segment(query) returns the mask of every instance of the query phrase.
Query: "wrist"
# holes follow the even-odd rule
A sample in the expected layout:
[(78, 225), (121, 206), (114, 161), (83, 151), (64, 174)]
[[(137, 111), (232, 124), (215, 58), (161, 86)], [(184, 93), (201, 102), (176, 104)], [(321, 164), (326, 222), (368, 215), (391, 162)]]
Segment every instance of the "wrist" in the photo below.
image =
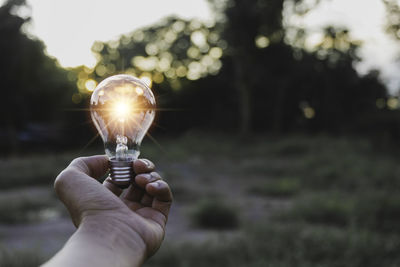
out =
[[(102, 250), (105, 254), (99, 254), (103, 257), (109, 257), (115, 260), (114, 261), (113, 266), (139, 266), (145, 260), (146, 245), (140, 235), (133, 229), (126, 224), (121, 216), (115, 216), (115, 212), (112, 216), (102, 215), (96, 215), (84, 217), (76, 233), (79, 237), (79, 239), (83, 239), (87, 241), (97, 250)], [(99, 255), (98, 251), (94, 251)]]
[(100, 216), (84, 218), (77, 230), (68, 241), (64, 247), (49, 261), (42, 266), (48, 267), (64, 267), (68, 266), (81, 267), (87, 267), (91, 266), (102, 267), (116, 266), (125, 267), (137, 267), (141, 265), (145, 258), (145, 245), (141, 237), (131, 229), (123, 224), (119, 223), (117, 220), (113, 221), (106, 217)]

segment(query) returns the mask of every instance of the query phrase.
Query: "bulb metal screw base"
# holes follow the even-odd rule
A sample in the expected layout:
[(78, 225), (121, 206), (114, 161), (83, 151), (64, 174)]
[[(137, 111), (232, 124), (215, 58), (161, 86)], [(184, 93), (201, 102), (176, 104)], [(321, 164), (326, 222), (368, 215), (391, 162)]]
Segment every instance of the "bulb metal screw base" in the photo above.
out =
[(109, 159), (110, 170), (110, 174), (111, 182), (115, 185), (122, 189), (128, 188), (134, 178), (135, 174), (133, 168), (133, 162), (131, 161), (119, 161), (111, 159), (110, 161)]

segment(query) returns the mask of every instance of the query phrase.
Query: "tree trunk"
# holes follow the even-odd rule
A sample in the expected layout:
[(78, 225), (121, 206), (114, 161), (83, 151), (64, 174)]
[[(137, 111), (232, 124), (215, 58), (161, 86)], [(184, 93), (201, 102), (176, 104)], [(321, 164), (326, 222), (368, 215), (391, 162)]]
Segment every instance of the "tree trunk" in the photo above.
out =
[(279, 90), (275, 93), (277, 93), (275, 101), (274, 111), (273, 120), (273, 131), (277, 133), (281, 133), (284, 129), (285, 119), (285, 111), (286, 105), (285, 107), (286, 89), (286, 85), (284, 84), (280, 84), (280, 85), (277, 90)]
[(238, 91), (239, 117), (239, 131), (240, 135), (245, 136), (251, 133), (252, 125), (251, 121), (252, 117), (251, 100), (251, 95), (250, 84), (246, 81), (245, 72), (243, 68), (244, 65), (243, 62), (235, 61), (234, 66), (235, 64), (235, 74), (236, 78), (235, 79), (236, 87)]

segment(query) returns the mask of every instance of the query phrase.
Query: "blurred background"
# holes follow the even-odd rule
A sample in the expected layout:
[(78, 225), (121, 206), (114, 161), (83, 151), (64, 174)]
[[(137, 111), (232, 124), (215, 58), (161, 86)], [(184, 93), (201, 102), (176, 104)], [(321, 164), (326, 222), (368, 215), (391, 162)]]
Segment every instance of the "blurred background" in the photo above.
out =
[(2, 0), (0, 4), (0, 118), (0, 266), (37, 266), (59, 250), (74, 230), (66, 211), (54, 194), (52, 184), (57, 174), (75, 157), (104, 153), (102, 141), (97, 137), (88, 112), (89, 97), (98, 83), (110, 75), (125, 73), (137, 76), (150, 85), (156, 95), (159, 109), (154, 125), (142, 146), (142, 157), (152, 159), (171, 186), (175, 197), (165, 240), (160, 250), (145, 266), (377, 266), (400, 266), (400, 167), (398, 163), (400, 142), (400, 56), (400, 0), (281, 0), (105, 1)]

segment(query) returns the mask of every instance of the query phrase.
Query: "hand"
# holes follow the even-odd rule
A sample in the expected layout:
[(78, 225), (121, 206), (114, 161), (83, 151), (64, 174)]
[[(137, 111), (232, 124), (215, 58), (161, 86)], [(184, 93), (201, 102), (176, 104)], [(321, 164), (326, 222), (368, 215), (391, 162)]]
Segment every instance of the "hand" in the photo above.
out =
[[(159, 174), (153, 171), (155, 167), (153, 163), (145, 159), (135, 160), (133, 164), (136, 175), (135, 180), (135, 185), (131, 185), (125, 192), (112, 184), (108, 177), (102, 184), (95, 180), (104, 176), (108, 168), (108, 159), (104, 156), (94, 156), (75, 159), (57, 178), (55, 182), (55, 190), (60, 199), (66, 206), (71, 216), (73, 222), (78, 229), (76, 238), (71, 238), (65, 247), (75, 251), (78, 246), (82, 257), (86, 257), (87, 253), (97, 258), (96, 264), (102, 263), (107, 260), (114, 259), (113, 266), (134, 266), (141, 263), (148, 257), (154, 254), (160, 246), (165, 233), (165, 228), (172, 199), (172, 195), (168, 184), (162, 180)], [(62, 250), (55, 258), (62, 258)], [(86, 262), (81, 266), (92, 266)], [(90, 249), (95, 244), (96, 248)], [(73, 257), (77, 256), (72, 252)], [(73, 246), (69, 245), (72, 241)], [(119, 265), (114, 261), (118, 261)]]

